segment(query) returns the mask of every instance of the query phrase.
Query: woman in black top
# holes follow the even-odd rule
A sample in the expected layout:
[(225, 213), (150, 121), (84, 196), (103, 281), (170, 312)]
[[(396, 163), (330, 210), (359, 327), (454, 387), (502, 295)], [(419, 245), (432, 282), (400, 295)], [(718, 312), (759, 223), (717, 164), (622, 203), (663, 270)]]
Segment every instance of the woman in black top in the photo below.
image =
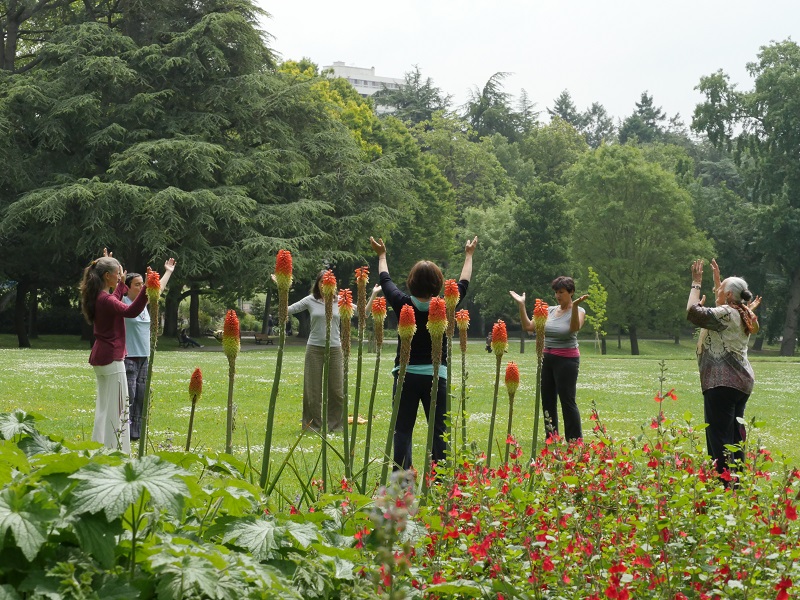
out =
[[(410, 305), (414, 310), (417, 329), (411, 341), (410, 357), (401, 394), (398, 415), (394, 433), (394, 469), (409, 469), (412, 465), (412, 436), (420, 401), (428, 418), (433, 380), (432, 349), (431, 337), (427, 329), (428, 307), (431, 297), (440, 295), (444, 282), (442, 272), (435, 263), (428, 261), (418, 261), (412, 268), (405, 283), (410, 295), (399, 290), (389, 275), (386, 254), (386, 247), (382, 239), (375, 240), (372, 236), (370, 242), (379, 259), (379, 281), (387, 302), (398, 316), (404, 305)], [(434, 462), (443, 460), (446, 448), (443, 436), (445, 431), (446, 365), (446, 344), (443, 344), (442, 362), (438, 376), (437, 407), (434, 424), (435, 432), (432, 456)], [(477, 236), (465, 244), (465, 259), (458, 284), (460, 299), (464, 299), (472, 272), (472, 259), (478, 240)], [(393, 395), (396, 388), (399, 367), (400, 343), (398, 346), (394, 371), (395, 380)]]

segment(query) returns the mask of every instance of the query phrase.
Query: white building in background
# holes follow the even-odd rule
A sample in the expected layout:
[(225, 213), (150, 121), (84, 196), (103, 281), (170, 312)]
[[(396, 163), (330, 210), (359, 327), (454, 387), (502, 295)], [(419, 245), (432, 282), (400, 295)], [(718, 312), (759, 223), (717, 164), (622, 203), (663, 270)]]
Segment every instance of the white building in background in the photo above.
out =
[(366, 98), (372, 95), (385, 87), (389, 89), (397, 89), (405, 83), (405, 79), (380, 76), (376, 75), (374, 67), (366, 68), (346, 65), (343, 61), (336, 61), (331, 65), (323, 66), (323, 70), (328, 70), (332, 71), (334, 77), (340, 77), (346, 79), (356, 90), (360, 95)]

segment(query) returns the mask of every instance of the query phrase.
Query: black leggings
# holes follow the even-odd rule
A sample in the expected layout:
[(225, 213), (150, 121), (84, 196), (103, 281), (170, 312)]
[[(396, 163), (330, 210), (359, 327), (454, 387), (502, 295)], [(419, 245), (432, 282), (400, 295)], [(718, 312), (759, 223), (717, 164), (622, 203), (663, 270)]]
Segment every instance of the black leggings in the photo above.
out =
[[(406, 373), (400, 400), (397, 420), (394, 432), (394, 450), (393, 454), (394, 470), (401, 468), (405, 470), (412, 466), (413, 444), (412, 438), (419, 405), (422, 403), (427, 421), (429, 415), (433, 377), (429, 375)], [(437, 404), (434, 425), (434, 436), (432, 452), (432, 461), (437, 462), (444, 458), (446, 447), (443, 437), (445, 432), (445, 416), (447, 397), (446, 379), (438, 376)], [(393, 397), (396, 390), (397, 382), (397, 374), (395, 374), (393, 389)], [(425, 441), (422, 445), (427, 446), (427, 427), (425, 427)]]
[(745, 457), (741, 450), (731, 453), (724, 446), (738, 444), (746, 439), (746, 431), (744, 425), (738, 422), (736, 418), (743, 418), (745, 408), (749, 395), (739, 390), (728, 387), (721, 386), (708, 389), (703, 392), (704, 400), (704, 417), (707, 424), (706, 433), (708, 453), (716, 462), (716, 469), (720, 474), (728, 467), (726, 453), (732, 456), (734, 460), (743, 461)]
[(548, 427), (552, 425), (552, 431), (558, 433), (558, 414), (557, 399), (560, 399), (564, 422), (564, 436), (569, 441), (582, 438), (582, 431), (580, 414), (576, 401), (576, 386), (580, 361), (579, 357), (564, 357), (547, 353), (543, 355), (541, 391), (543, 410), (547, 413)]

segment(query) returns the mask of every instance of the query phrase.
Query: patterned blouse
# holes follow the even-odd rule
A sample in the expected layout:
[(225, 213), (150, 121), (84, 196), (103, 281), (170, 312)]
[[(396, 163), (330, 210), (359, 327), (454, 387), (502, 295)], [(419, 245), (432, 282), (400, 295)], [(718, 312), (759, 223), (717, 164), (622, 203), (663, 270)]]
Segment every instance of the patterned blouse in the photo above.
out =
[(697, 351), (702, 391), (717, 387), (730, 387), (747, 394), (751, 394), (754, 383), (754, 373), (747, 357), (749, 334), (745, 332), (740, 315), (736, 309), (727, 305), (711, 308), (702, 306), (698, 303), (689, 309), (687, 319), (695, 325), (703, 329), (698, 340)]

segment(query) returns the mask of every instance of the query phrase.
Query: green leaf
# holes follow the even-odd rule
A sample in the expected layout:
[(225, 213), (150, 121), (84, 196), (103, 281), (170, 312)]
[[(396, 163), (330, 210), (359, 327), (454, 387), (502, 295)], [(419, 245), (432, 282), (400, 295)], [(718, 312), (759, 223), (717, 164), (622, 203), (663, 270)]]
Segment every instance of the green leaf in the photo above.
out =
[(273, 519), (263, 519), (253, 520), (238, 520), (230, 525), (223, 539), (223, 543), (233, 542), (237, 545), (248, 550), (258, 560), (269, 560), (275, 556), (275, 552), (281, 545), (280, 541), (285, 532), (284, 528), (277, 525)]
[(30, 496), (26, 495), (19, 495), (15, 488), (10, 487), (0, 491), (0, 539), (4, 539), (9, 529), (14, 536), (17, 545), (29, 561), (33, 561), (45, 540), (45, 528), (36, 512), (37, 507), (32, 504)]
[(30, 473), (30, 466), (26, 456), (18, 447), (10, 442), (4, 441), (0, 441), (0, 484), (4, 484), (11, 481), (12, 472), (15, 470), (25, 473)]
[(63, 454), (37, 456), (35, 463), (38, 468), (32, 475), (30, 479), (35, 481), (54, 474), (71, 474), (76, 472), (90, 461), (87, 457), (74, 453), (65, 453)]
[(477, 584), (468, 580), (458, 580), (453, 582), (429, 585), (426, 589), (426, 592), (431, 592), (435, 594), (440, 594), (444, 595), (449, 594), (455, 595), (456, 594), (474, 598), (481, 597), (483, 594), (482, 588)]
[(319, 540), (319, 531), (313, 524), (309, 523), (302, 524), (289, 521), (286, 525), (286, 529), (291, 536), (295, 538), (302, 548), (306, 548), (313, 543)]
[(34, 417), (22, 410), (18, 409), (10, 413), (4, 413), (0, 414), (0, 437), (9, 440), (18, 435), (27, 434), (32, 434), (35, 430)]
[(227, 575), (223, 574), (206, 558), (187, 553), (176, 557), (163, 552), (152, 556), (150, 560), (154, 568), (155, 574), (158, 581), (157, 591), (159, 600), (181, 600), (192, 597), (215, 598), (236, 598), (236, 586)]
[(73, 528), (81, 548), (88, 554), (96, 559), (106, 569), (110, 569), (114, 562), (116, 543), (116, 534), (120, 528), (118, 523), (111, 525), (102, 517), (98, 515), (84, 515), (75, 519), (73, 523)]
[(113, 466), (91, 463), (69, 477), (82, 481), (73, 492), (72, 510), (77, 514), (87, 512), (94, 513), (104, 511), (107, 519), (111, 521), (122, 516), (129, 506), (139, 500), (144, 490), (149, 493), (151, 505), (155, 508), (164, 508), (177, 515), (182, 506), (182, 498), (188, 495), (188, 487), (181, 477), (187, 472), (155, 456), (146, 456), (140, 459), (128, 461), (118, 466)]
[(0, 587), (0, 600), (20, 600), (20, 596), (16, 592), (12, 586), (5, 584)]
[(50, 438), (34, 430), (28, 437), (22, 439), (18, 445), (20, 449), (24, 451), (27, 456), (30, 457), (40, 454), (57, 454), (63, 452), (63, 445), (50, 439)]

